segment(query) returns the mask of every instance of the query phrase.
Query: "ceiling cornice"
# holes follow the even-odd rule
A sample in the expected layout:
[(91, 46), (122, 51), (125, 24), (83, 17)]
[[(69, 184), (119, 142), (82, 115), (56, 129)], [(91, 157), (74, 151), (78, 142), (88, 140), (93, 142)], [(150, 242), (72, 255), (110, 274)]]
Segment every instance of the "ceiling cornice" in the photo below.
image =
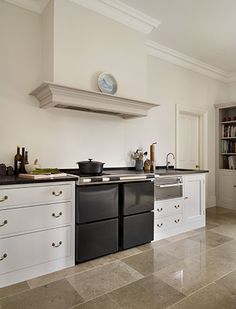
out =
[[(69, 0), (86, 8), (109, 18), (127, 26), (138, 31), (142, 33), (147, 34), (151, 33), (153, 29), (157, 28), (162, 23), (157, 20), (130, 6), (129, 6), (118, 0)], [(38, 1), (30, 0), (5, 0), (5, 1), (26, 9), (37, 13), (41, 14), (44, 9), (49, 1), (50, 0), (42, 0)]]
[(151, 33), (153, 29), (157, 28), (162, 23), (157, 20), (130, 6), (129, 6), (118, 0), (70, 0), (86, 8), (94, 11), (105, 16), (114, 20), (129, 27), (145, 34)]
[(5, 0), (5, 1), (17, 6), (25, 9), (36, 13), (41, 14), (44, 9), (49, 1), (50, 0), (43, 0), (36, 2), (38, 1), (28, 0)]
[(151, 40), (146, 40), (146, 48), (147, 54), (161, 59), (182, 67), (207, 76), (221, 81), (227, 83), (231, 82), (236, 81), (236, 73), (230, 73), (214, 66), (212, 66), (192, 57), (186, 55), (175, 50), (169, 48), (156, 42)]

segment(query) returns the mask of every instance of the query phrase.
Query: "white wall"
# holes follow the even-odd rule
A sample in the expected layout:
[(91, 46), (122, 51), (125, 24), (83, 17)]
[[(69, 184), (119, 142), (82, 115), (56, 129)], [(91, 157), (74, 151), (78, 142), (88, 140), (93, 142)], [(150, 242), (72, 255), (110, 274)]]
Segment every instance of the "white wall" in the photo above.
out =
[(231, 82), (228, 86), (228, 92), (229, 96), (228, 100), (231, 101), (236, 101), (236, 82)]
[[(157, 141), (157, 162), (164, 165), (166, 153), (170, 151), (175, 152), (175, 104), (189, 105), (209, 110), (209, 197), (211, 204), (214, 203), (215, 191), (215, 168), (214, 164), (215, 156), (215, 136), (214, 111), (213, 104), (217, 101), (225, 101), (227, 87), (219, 82), (152, 57), (146, 57), (144, 53), (145, 49), (143, 35), (93, 12), (87, 12), (81, 7), (82, 14), (78, 20), (72, 13), (71, 20), (65, 18), (71, 10), (80, 14), (78, 7), (74, 5), (62, 11), (65, 2), (62, 0), (58, 10), (61, 23), (57, 19), (57, 37), (55, 45), (57, 49), (54, 61), (57, 65), (53, 77), (58, 81), (67, 83), (75, 85), (78, 80), (78, 87), (93, 89), (94, 85), (93, 74), (100, 70), (106, 70), (114, 74), (118, 78), (120, 95), (143, 97), (147, 89), (147, 98), (161, 104), (159, 108), (153, 109), (147, 118), (132, 120), (123, 120), (116, 117), (55, 109), (43, 110), (38, 108), (38, 102), (27, 94), (43, 81), (41, 17), (38, 15), (6, 3), (0, 0), (0, 108), (1, 119), (0, 124), (0, 161), (11, 165), (17, 144), (25, 145), (29, 151), (30, 159), (39, 158), (42, 166), (74, 167), (76, 162), (90, 157), (106, 162), (106, 166), (119, 166), (130, 165), (129, 152), (141, 146), (147, 150), (150, 143)], [(78, 34), (78, 44), (76, 50), (71, 51), (69, 46), (73, 40), (77, 39)], [(78, 55), (78, 62), (70, 61), (73, 57)], [(70, 25), (72, 20), (72, 28), (64, 27), (66, 22)], [(59, 36), (60, 31), (67, 37)], [(89, 25), (94, 19), (94, 26)], [(83, 37), (83, 30), (87, 34)], [(81, 21), (81, 29), (78, 22)]]
[(118, 89), (117, 94), (123, 96), (136, 97), (143, 100), (146, 96), (146, 79), (147, 61), (145, 49), (145, 36), (138, 32), (108, 18), (102, 16), (80, 6), (73, 2), (66, 0), (56, 0), (54, 3), (54, 11), (52, 15), (54, 19), (54, 74), (53, 81), (84, 89), (89, 89), (98, 90), (97, 83), (97, 78), (100, 73), (105, 71), (110, 72), (114, 75), (118, 83)]

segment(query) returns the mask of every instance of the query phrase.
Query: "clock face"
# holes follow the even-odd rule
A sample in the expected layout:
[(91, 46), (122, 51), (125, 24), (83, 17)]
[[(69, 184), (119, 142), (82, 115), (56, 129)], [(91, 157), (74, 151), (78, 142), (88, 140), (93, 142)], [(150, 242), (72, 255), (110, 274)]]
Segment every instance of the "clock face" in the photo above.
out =
[(101, 73), (98, 78), (98, 85), (101, 92), (109, 94), (115, 94), (117, 90), (117, 83), (115, 79), (111, 74), (105, 73)]

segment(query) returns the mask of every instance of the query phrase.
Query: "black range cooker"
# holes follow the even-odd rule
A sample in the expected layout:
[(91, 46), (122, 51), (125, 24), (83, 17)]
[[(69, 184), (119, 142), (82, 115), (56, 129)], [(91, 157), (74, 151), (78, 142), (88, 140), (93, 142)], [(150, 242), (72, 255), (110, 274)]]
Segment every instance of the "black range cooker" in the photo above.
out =
[(67, 173), (79, 176), (76, 186), (76, 209), (75, 213), (76, 233), (75, 237), (76, 263), (84, 262), (85, 261), (139, 245), (153, 241), (153, 232), (154, 216), (153, 212), (154, 206), (154, 174), (137, 174), (130, 172), (126, 174), (121, 174), (114, 172), (110, 173), (105, 171), (102, 175), (87, 176), (79, 175), (79, 170), (66, 170)]

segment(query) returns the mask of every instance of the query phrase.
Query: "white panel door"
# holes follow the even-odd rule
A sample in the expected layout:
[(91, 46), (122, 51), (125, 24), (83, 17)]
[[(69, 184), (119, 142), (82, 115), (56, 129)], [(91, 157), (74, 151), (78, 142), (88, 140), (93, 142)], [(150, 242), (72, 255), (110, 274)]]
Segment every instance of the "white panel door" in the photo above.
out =
[(199, 168), (199, 152), (200, 154), (199, 148), (200, 142), (199, 135), (200, 123), (200, 119), (198, 115), (191, 114), (185, 113), (180, 113), (179, 121), (178, 140), (178, 147), (179, 151), (178, 166), (179, 168), (194, 169)]

